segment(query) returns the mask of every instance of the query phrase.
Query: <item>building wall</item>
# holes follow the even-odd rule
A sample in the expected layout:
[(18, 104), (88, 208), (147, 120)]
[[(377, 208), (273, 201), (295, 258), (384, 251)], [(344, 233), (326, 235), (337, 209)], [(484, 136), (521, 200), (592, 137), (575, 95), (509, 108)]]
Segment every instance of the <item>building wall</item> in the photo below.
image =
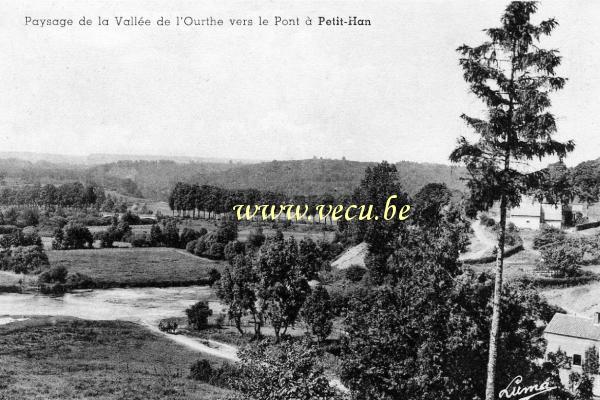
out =
[(540, 228), (540, 217), (538, 216), (511, 215), (508, 219), (508, 222), (512, 222), (516, 227), (521, 228), (533, 229), (536, 230)]
[[(570, 337), (548, 333), (544, 333), (544, 337), (547, 341), (547, 346), (546, 353), (555, 352), (560, 349), (566, 353), (568, 357), (573, 357), (574, 354), (580, 354), (583, 363), (585, 352), (588, 348), (593, 346), (600, 347), (600, 342), (586, 339)], [(576, 372), (581, 374), (582, 370), (581, 366), (572, 365), (571, 369), (564, 369), (560, 371), (561, 382), (568, 388), (568, 377), (571, 372)], [(595, 396), (600, 396), (600, 379), (594, 379), (594, 387), (593, 392)]]

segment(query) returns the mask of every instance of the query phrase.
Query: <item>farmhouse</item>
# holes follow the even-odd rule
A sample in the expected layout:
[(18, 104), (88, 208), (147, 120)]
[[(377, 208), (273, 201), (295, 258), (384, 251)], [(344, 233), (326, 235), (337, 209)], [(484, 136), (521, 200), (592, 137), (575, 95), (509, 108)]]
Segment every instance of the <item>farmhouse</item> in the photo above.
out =
[[(529, 196), (523, 196), (519, 206), (508, 210), (507, 221), (513, 224), (519, 228), (540, 229), (541, 224), (547, 224), (561, 229), (563, 222), (563, 207), (561, 204), (555, 205), (540, 202)], [(497, 204), (489, 211), (494, 218), (499, 219), (499, 205)]]
[[(584, 360), (585, 351), (594, 346), (600, 350), (600, 312), (596, 312), (593, 318), (556, 313), (545, 329), (544, 336), (547, 342), (546, 353), (555, 352), (559, 350), (564, 351), (570, 360), (570, 365), (565, 369), (560, 371), (561, 380), (565, 385), (568, 381), (568, 375), (572, 372), (582, 373), (582, 367)], [(600, 395), (600, 383), (598, 379), (594, 379), (594, 395)]]

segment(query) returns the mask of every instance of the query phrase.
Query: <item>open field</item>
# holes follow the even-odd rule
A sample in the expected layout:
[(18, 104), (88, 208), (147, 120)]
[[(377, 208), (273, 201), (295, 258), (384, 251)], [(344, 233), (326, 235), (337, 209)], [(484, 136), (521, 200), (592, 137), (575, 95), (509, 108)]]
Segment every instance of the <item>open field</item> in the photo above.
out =
[(542, 291), (549, 303), (560, 307), (569, 313), (579, 315), (590, 317), (596, 312), (600, 310), (600, 282), (596, 282), (588, 284), (561, 288), (549, 288)]
[(174, 286), (180, 286), (209, 283), (209, 271), (214, 268), (220, 270), (223, 263), (218, 261), (214, 261), (192, 255), (183, 250), (168, 248), (124, 248), (120, 249), (95, 249), (47, 251), (51, 266), (62, 265), (68, 269), (69, 273), (79, 273), (87, 275), (97, 283), (97, 287), (115, 287), (136, 286), (141, 287), (155, 286), (159, 287)]
[(218, 363), (217, 359), (205, 356), (177, 344), (134, 323), (117, 321), (89, 321), (63, 317), (38, 317), (0, 326), (0, 399), (87, 399), (92, 398), (100, 400), (117, 399), (183, 399), (214, 400), (227, 398), (228, 391), (188, 379), (189, 367), (196, 359), (207, 358), (213, 363)]

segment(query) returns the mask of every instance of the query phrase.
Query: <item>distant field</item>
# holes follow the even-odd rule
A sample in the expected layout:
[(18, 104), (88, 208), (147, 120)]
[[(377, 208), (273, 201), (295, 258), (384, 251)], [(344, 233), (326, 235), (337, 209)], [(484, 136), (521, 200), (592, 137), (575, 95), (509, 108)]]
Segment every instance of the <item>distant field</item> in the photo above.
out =
[(190, 364), (199, 359), (208, 357), (212, 364), (218, 361), (181, 346), (136, 324), (118, 321), (90, 321), (53, 317), (39, 317), (0, 326), (0, 399), (87, 399), (92, 398), (100, 400), (121, 399), (179, 399), (212, 400), (228, 398), (228, 391), (188, 379)]
[(121, 249), (96, 249), (49, 251), (47, 253), (52, 266), (61, 265), (67, 268), (70, 273), (78, 272), (89, 276), (101, 287), (148, 286), (175, 286), (193, 284), (206, 284), (209, 271), (213, 268), (219, 270), (224, 263), (194, 256), (182, 250), (167, 248), (125, 248)]

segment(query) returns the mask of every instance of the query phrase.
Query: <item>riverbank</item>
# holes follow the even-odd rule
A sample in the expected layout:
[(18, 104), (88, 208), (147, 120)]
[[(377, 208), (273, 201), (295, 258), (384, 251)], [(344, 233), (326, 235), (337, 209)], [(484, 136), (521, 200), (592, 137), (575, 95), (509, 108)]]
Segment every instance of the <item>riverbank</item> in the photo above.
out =
[(187, 378), (191, 364), (199, 359), (204, 358), (217, 365), (222, 361), (209, 355), (200, 354), (161, 335), (134, 323), (125, 321), (90, 321), (67, 317), (31, 317), (26, 320), (0, 325), (0, 398), (15, 399), (62, 399), (91, 398), (105, 400), (118, 398), (137, 399), (179, 399), (214, 400), (226, 398), (228, 391), (195, 381)]

